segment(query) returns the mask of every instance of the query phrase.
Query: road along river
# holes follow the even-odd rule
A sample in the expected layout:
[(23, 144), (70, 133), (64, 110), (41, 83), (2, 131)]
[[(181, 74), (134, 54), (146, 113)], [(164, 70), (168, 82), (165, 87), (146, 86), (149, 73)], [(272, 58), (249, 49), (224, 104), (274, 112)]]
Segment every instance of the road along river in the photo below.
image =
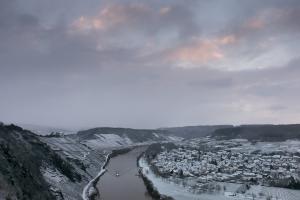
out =
[(110, 159), (109, 163), (106, 168), (107, 170), (105, 174), (101, 178), (97, 185), (100, 195), (100, 199), (103, 200), (152, 200), (152, 199), (147, 192), (146, 188), (142, 179), (138, 176), (137, 157), (148, 147), (138, 147), (127, 153), (119, 155)]

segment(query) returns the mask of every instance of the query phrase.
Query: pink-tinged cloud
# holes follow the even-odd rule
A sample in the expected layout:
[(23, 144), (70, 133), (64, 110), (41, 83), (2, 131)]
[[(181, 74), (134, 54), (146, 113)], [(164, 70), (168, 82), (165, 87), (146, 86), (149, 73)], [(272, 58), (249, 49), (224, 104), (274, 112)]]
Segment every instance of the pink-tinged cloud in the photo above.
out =
[(159, 12), (161, 15), (165, 15), (169, 13), (172, 9), (172, 7), (168, 6), (164, 7), (162, 7)]
[(71, 25), (75, 28), (79, 30), (85, 31), (94, 30), (103, 30), (107, 28), (107, 23), (101, 19), (94, 18), (90, 18), (83, 16), (80, 17), (80, 18), (75, 21), (73, 21), (75, 22)]
[(215, 42), (220, 45), (226, 45), (234, 43), (238, 42), (237, 41), (237, 40), (236, 36), (232, 35), (227, 35), (220, 38), (216, 39), (215, 38)]
[(227, 45), (233, 44), (237, 41), (236, 37), (233, 35), (227, 35), (219, 38), (211, 39), (200, 40), (192, 44), (177, 48), (177, 49), (170, 51), (172, 52), (167, 55), (167, 60), (176, 63), (176, 62), (181, 63), (185, 63), (193, 65), (202, 64), (206, 64), (213, 61), (217, 61), (222, 59), (226, 56), (222, 48)]
[(127, 22), (131, 20), (134, 20), (133, 17), (132, 13), (140, 13), (147, 12), (147, 7), (143, 4), (118, 5), (114, 4), (115, 5), (109, 5), (100, 10), (100, 11), (97, 15), (93, 16), (82, 16), (74, 21), (72, 24), (72, 27), (78, 30), (85, 31), (91, 31), (95, 30), (104, 31), (118, 26)]
[(249, 29), (261, 29), (265, 27), (265, 23), (264, 20), (257, 18), (253, 18), (246, 22), (245, 27)]
[(299, 8), (281, 8), (283, 9), (277, 8), (269, 8), (259, 12), (257, 15), (251, 18), (246, 21), (243, 28), (257, 30), (269, 27), (270, 26), (275, 26), (279, 24), (290, 23), (287, 21), (290, 21), (292, 16), (292, 18), (296, 16), (294, 12), (299, 13)]

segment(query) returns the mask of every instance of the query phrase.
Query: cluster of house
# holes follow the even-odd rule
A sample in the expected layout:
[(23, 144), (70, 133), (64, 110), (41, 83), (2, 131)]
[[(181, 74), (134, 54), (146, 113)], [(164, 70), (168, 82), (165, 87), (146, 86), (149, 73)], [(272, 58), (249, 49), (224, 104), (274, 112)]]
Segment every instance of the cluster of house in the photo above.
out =
[(269, 154), (265, 154), (258, 152), (251, 152), (233, 151), (225, 145), (221, 148), (216, 148), (209, 150), (203, 150), (192, 148), (189, 146), (184, 146), (168, 151), (164, 151), (158, 154), (151, 162), (161, 175), (181, 177), (197, 177), (198, 181), (204, 183), (212, 181), (217, 181), (237, 183), (251, 182), (258, 183), (266, 183), (271, 180), (287, 179), (292, 177), (298, 180), (300, 169), (300, 157), (290, 154), (279, 154), (273, 153)]

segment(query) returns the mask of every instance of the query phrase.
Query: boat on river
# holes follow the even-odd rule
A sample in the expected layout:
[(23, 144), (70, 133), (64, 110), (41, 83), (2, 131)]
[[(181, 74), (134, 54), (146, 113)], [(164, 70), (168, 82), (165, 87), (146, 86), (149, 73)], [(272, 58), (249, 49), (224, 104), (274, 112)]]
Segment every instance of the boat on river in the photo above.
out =
[(117, 177), (121, 176), (120, 175), (120, 174), (117, 170), (115, 173), (116, 178)]

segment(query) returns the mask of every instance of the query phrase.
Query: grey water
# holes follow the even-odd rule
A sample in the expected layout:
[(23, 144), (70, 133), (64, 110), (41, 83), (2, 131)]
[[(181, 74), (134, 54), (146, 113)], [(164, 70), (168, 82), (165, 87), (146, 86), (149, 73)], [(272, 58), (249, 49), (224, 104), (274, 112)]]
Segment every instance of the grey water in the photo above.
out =
[[(125, 154), (120, 155), (110, 159), (108, 166), (106, 167), (107, 171), (101, 178), (97, 185), (97, 187), (100, 193), (100, 199), (103, 200), (152, 200), (152, 199), (147, 192), (146, 188), (142, 179), (138, 176), (137, 158), (147, 147), (138, 147), (129, 152)], [(118, 172), (119, 176), (115, 176)]]

